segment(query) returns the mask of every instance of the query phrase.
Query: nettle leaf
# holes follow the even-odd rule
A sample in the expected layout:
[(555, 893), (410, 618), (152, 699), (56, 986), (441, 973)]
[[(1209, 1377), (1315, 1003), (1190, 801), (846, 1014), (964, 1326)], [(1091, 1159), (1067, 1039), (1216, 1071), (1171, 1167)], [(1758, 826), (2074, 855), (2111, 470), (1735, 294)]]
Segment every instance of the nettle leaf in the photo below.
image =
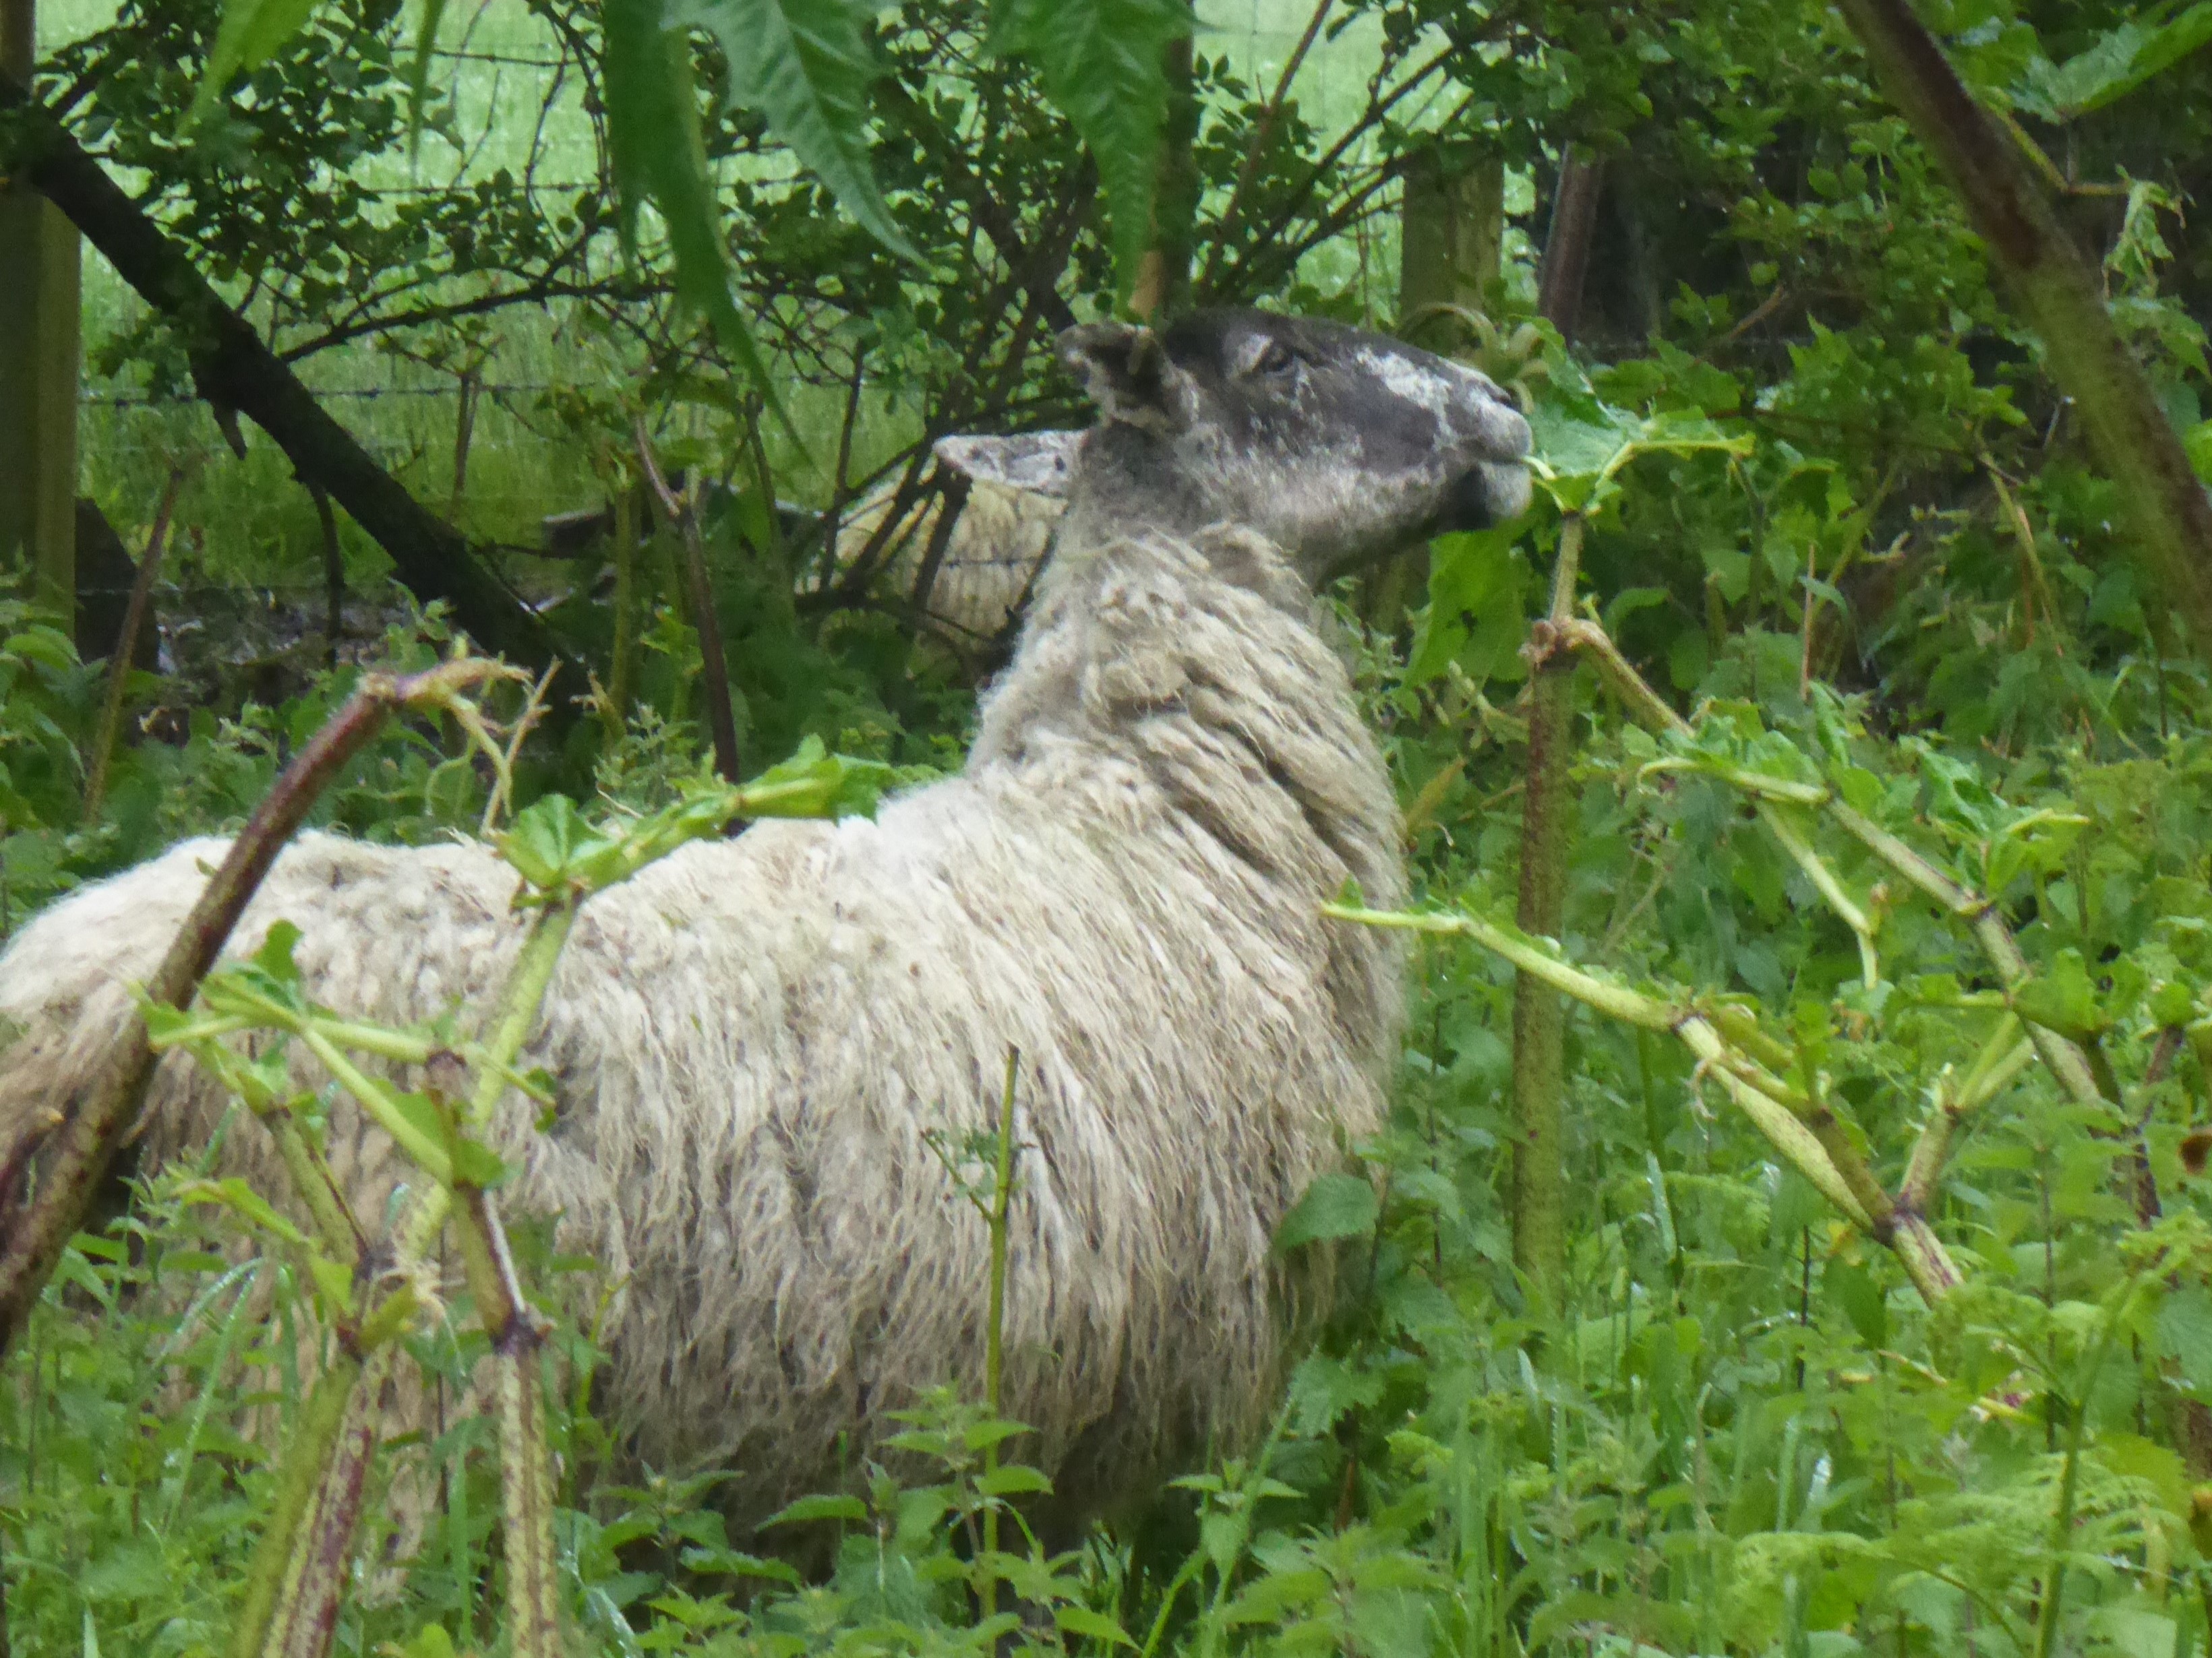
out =
[(2100, 1005), (2081, 951), (2069, 948), (2057, 951), (2045, 974), (2022, 982), (2011, 992), (2012, 1003), (2022, 1017), (2078, 1042), (2093, 1042), (2111, 1027), (2112, 1021)]
[(1168, 44), (1193, 33), (1194, 17), (1188, 0), (994, 0), (987, 49), (994, 56), (1025, 58), (1038, 69), (1048, 99), (1066, 115), (1096, 160), (1110, 222), (1119, 293), (1126, 296), (1133, 287), (1136, 269), (1150, 236), (1157, 167), (1170, 95), (1164, 55)]
[(775, 137), (830, 191), (844, 210), (891, 252), (919, 264), (921, 257), (895, 222), (878, 186), (868, 153), (868, 88), (882, 71), (866, 33), (876, 7), (866, 0), (677, 0), (671, 19), (677, 26), (694, 25), (715, 38), (729, 69), (728, 102), (762, 116)]
[(1503, 526), (1483, 531), (1440, 536), (1431, 545), (1430, 604), (1415, 640), (1406, 676), (1407, 684), (1419, 685), (1436, 677), (1455, 658), (1478, 686), (1516, 662), (1514, 653), (1525, 630), (1525, 563), (1515, 552), (1517, 528)]
[(216, 37), (184, 124), (187, 131), (205, 118), (222, 98), (233, 77), (268, 60), (286, 41), (308, 22), (319, 0), (225, 0)]
[(1284, 1218), (1276, 1231), (1275, 1246), (1281, 1252), (1308, 1243), (1369, 1233), (1375, 1227), (1380, 1206), (1374, 1187), (1367, 1180), (1356, 1175), (1340, 1173), (1320, 1175)]
[(2153, 27), (2131, 19), (2106, 32), (2088, 47), (2057, 64), (2040, 58), (2032, 59), (2008, 94), (2016, 108), (2046, 120), (2062, 124), (2114, 103), (2212, 39), (2212, 4), (2201, 0)]
[(809, 735), (789, 758), (769, 768), (744, 786), (746, 816), (830, 817), (872, 815), (881, 793), (892, 781), (892, 768), (887, 764), (829, 752), (818, 737)]
[(1597, 513), (1619, 494), (1618, 475), (1634, 460), (1652, 453), (1683, 454), (1709, 450), (1740, 454), (1749, 453), (1753, 442), (1748, 434), (1728, 433), (1699, 414), (1666, 410), (1646, 418), (1612, 408), (1594, 399), (1576, 398), (1569, 407), (1539, 404), (1528, 417), (1534, 440), (1533, 473), (1563, 512)]
[(499, 841), (500, 854), (532, 886), (546, 890), (562, 884), (580, 849), (597, 838), (580, 816), (574, 801), (563, 795), (550, 794), (520, 812)]
[(732, 272), (714, 186), (706, 160), (686, 39), (660, 0), (605, 0), (600, 10), (605, 39), (602, 89), (608, 125), (608, 148), (619, 202), (619, 224), (625, 246), (635, 253), (639, 211), (650, 200), (661, 217), (675, 266), (678, 295), (707, 318), (723, 350), (744, 373), (780, 420), (790, 424), (766, 363), (732, 295)]

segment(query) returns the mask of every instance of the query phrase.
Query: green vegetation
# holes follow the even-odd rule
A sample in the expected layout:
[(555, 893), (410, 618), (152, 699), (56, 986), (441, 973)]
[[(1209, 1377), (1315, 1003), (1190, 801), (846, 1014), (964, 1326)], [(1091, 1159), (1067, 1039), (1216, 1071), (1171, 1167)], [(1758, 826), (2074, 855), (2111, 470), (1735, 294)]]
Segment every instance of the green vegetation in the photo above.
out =
[[(1138, 301), (1262, 303), (1406, 331), (1482, 366), (1530, 411), (1540, 489), (1529, 517), (1348, 575), (1329, 596), (1401, 789), (1419, 898), (1387, 916), (1344, 894), (1345, 923), (1403, 928), (1418, 970), (1392, 1125), (1294, 1210), (1277, 1245), (1350, 1251), (1353, 1291), (1296, 1363), (1273, 1426), (1048, 1558), (1025, 1527), (1021, 1432), (990, 1410), (995, 1377), (956, 1376), (912, 1414), (906, 1461), (788, 1512), (789, 1559), (733, 1550), (705, 1470), (623, 1486), (587, 1405), (593, 1330), (556, 1317), (544, 1331), (550, 1555), (522, 1547), (494, 1418), (461, 1406), (519, 1289), (595, 1280), (518, 1221), (510, 1275), (388, 1335), (453, 1408), (375, 1456), (331, 1650), (425, 1658), (519, 1650), (507, 1609), (550, 1594), (585, 1651), (618, 1653), (1136, 1652), (2191, 1658), (2212, 1641), (2212, 695), (2190, 580), (2211, 557), (2140, 434), (2212, 471), (2212, 256), (2189, 210), (2212, 157), (2212, 7), (1954, 0), (1918, 9), (1973, 102), (1917, 97), (1884, 4), (1346, 0), (1237, 18), (1158, 0), (696, 4), (672, 33), (658, 3), (137, 1), (56, 23), (32, 90), (415, 495), (455, 525), (603, 688), (588, 713), (494, 764), (466, 727), (408, 714), (338, 769), (313, 819), (416, 842), (523, 809), (518, 853), (550, 892), (628, 872), (581, 824), (631, 812), (699, 831), (709, 686), (680, 519), (648, 500), (647, 463), (686, 469), (747, 772), (812, 741), (907, 779), (956, 764), (973, 689), (1006, 647), (938, 627), (882, 544), (838, 562), (780, 500), (843, 519), (872, 489), (937, 499), (928, 438), (1079, 419), (1049, 344), (1059, 327)], [(228, 1652), (313, 1383), (300, 1333), (340, 1304), (334, 1260), (256, 1196), (171, 1169), (77, 1233), (0, 1374), (0, 1561), (16, 1653)], [(307, 622), (124, 686), (145, 725), (85, 809), (111, 646), (31, 608), (27, 582), (0, 600), (0, 935), (57, 893), (248, 813), (363, 680)], [(84, 482), (136, 549), (183, 468), (161, 605), (174, 650), (257, 585), (325, 595), (323, 519), (270, 434), (233, 459), (191, 386), (195, 342), (100, 267), (91, 272)], [(386, 586), (392, 561), (339, 514), (353, 656), (417, 672), (449, 656), (453, 617)], [(613, 499), (644, 536), (544, 558), (538, 519)], [(1007, 1149), (941, 1145), (984, 1227), (1005, 1224)], [(1462, 237), (1401, 237), (1408, 177), (1492, 222)], [(453, 1111), (422, 1145), (446, 1189), (485, 1184)], [(1582, 292), (1537, 316), (1542, 265), (1580, 246)], [(1571, 153), (1595, 161), (1594, 214), (1553, 216)], [(1401, 245), (1488, 249), (1449, 273), (1401, 273)], [(305, 1041), (278, 951), (248, 986)], [(1990, 178), (2034, 208), (2025, 242), (1996, 234)], [(1398, 318), (1401, 292), (1473, 299)], [(2102, 319), (2141, 374), (2111, 377)]]

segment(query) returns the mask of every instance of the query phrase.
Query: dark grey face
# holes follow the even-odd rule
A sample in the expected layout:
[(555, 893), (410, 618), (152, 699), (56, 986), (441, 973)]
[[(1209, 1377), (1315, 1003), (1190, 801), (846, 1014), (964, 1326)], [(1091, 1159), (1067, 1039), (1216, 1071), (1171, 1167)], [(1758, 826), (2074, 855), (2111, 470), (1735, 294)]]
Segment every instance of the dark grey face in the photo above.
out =
[(1527, 507), (1528, 427), (1496, 386), (1481, 374), (1389, 338), (1332, 323), (1240, 309), (1192, 313), (1158, 336), (1145, 328), (1106, 323), (1070, 329), (1059, 341), (1061, 360), (1083, 376), (1104, 418), (1088, 434), (1031, 434), (1021, 440), (948, 439), (939, 452), (952, 465), (1029, 488), (1065, 474), (1068, 491), (1098, 511), (1184, 529), (1228, 519), (1250, 525), (1290, 552), (1310, 577), (1443, 529), (1478, 527), (1516, 516)]

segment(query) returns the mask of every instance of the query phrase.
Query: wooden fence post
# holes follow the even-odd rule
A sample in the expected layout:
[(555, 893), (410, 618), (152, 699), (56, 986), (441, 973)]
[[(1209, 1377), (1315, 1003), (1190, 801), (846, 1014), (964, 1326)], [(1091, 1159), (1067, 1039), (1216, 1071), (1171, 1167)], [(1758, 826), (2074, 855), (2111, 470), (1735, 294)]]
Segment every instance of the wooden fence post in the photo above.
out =
[[(36, 596), (73, 631), (76, 595), (75, 513), (77, 474), (76, 407), (80, 349), (80, 243), (76, 228), (38, 191), (18, 181), (0, 187), (0, 560), (24, 559), (36, 573)], [(36, 56), (35, 0), (0, 0), (0, 70), (27, 86)]]

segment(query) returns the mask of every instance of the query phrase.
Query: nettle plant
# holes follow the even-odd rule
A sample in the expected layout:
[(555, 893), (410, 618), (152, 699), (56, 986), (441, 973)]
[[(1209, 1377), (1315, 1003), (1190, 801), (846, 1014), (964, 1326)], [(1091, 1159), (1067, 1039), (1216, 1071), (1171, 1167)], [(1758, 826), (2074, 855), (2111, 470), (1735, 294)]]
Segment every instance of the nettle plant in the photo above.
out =
[[(556, 1489), (548, 1427), (546, 1348), (553, 1327), (522, 1278), (495, 1201), (507, 1167), (481, 1136), (507, 1089), (550, 1105), (550, 1080), (518, 1067), (561, 953), (582, 905), (678, 847), (744, 819), (870, 811), (889, 768), (830, 754), (811, 738), (793, 759), (740, 786), (702, 773), (660, 810), (589, 819), (566, 796), (545, 796), (497, 829), (536, 699), (510, 728), (494, 726), (469, 691), (514, 671), (459, 657), (404, 680), (374, 675), (281, 779), (210, 887), (234, 920), (252, 885), (233, 870), (267, 866), (346, 745), (401, 708), (443, 715), (461, 727), (497, 780), (481, 828), (520, 878), (515, 903), (528, 922), (509, 977), (494, 1007), (458, 1010), (432, 1027), (401, 1028), (343, 1017), (308, 1000), (292, 957), (299, 930), (279, 920), (254, 954), (208, 973), (193, 999), (165, 968), (140, 999), (150, 1051), (187, 1051), (263, 1123), (276, 1144), (293, 1190), (267, 1194), (235, 1178), (186, 1182), (173, 1197), (228, 1208), (290, 1260), (327, 1341), (283, 1455), (232, 1640), (236, 1652), (279, 1654), (326, 1650), (354, 1576), (354, 1543), (380, 1442), (385, 1385), (413, 1338), (459, 1337), (434, 1261), (442, 1235), (459, 1242), (469, 1315), (489, 1347), (489, 1379), (479, 1385), (495, 1419), (507, 1642), (516, 1655), (561, 1652), (568, 1600), (555, 1540)], [(302, 1049), (410, 1158), (422, 1178), (391, 1224), (356, 1212), (324, 1153), (329, 1101), (295, 1086), (288, 1060)], [(210, 929), (197, 911), (186, 934)]]
[[(1711, 1621), (1651, 1629), (1654, 1640), (1802, 1638), (1808, 1627), (1969, 1631), (2021, 1652), (2108, 1639), (2114, 1606), (2132, 1605), (2173, 1641), (2175, 1574), (2197, 1570), (2212, 1491), (2212, 1235), (2186, 1187), (2212, 1150), (2203, 1123), (2212, 1055), (2212, 904), (2203, 847), (2212, 806), (2212, 749), (2197, 732), (2004, 756), (1872, 729), (1870, 703), (1814, 678), (1811, 641), (1769, 633), (1728, 641), (1686, 718), (1647, 683), (1575, 590), (1583, 538), (1637, 482), (1717, 450), (1733, 468), (1750, 441), (1692, 416), (1622, 414), (1568, 386), (1537, 410), (1540, 523), (1439, 544), (1403, 685), (1455, 681), (1470, 720), (1525, 739), (1516, 904), (1503, 889), (1500, 831), (1476, 813), (1477, 847), (1449, 854), (1443, 903), (1386, 914), (1347, 892), (1332, 914), (1429, 937), (1438, 1029), (1455, 999), (1506, 1014), (1498, 964), (1511, 969), (1510, 1276), (1500, 1298), (1538, 1339), (1545, 1372), (1493, 1377), (1484, 1409), (1550, 1423), (1548, 1492), (1650, 1510), (1644, 1592), (1711, 1594)], [(1733, 1316), (1757, 1360), (1777, 1309), (1745, 1300), (1742, 1244), (1701, 1248), (1701, 1237), (1740, 1232), (1747, 1205), (1785, 1242), (1789, 1323), (1808, 1324), (1815, 1281), (1846, 1346), (1802, 1331), (1778, 1377), (1790, 1444), (1777, 1454), (1711, 1342)], [(1519, 1559), (1547, 1583), (1543, 1629), (1637, 1627), (1621, 1562), (1608, 1555), (1574, 1590), (1577, 1521), (1549, 1535), (1536, 1492), (1502, 1490)], [(1442, 1272), (1453, 1194), (1433, 1190), (1435, 1122), (1377, 1151), (1396, 1197), (1328, 1230), (1433, 1231)], [(1601, 1407), (1577, 1389), (1611, 1365), (1649, 1442), (1633, 1473), (1576, 1473), (1566, 1422)], [(1519, 537), (1554, 550), (1554, 589), (1519, 653), (1533, 683), (1510, 715), (1472, 691), (1518, 639)], [(1570, 1224), (1564, 1144), (1593, 1141), (1604, 1225)], [(1610, 1122), (1565, 1119), (1604, 1096), (1645, 1119), (1623, 1145)], [(1766, 1496), (1741, 1513), (1723, 1496), (1774, 1454)], [(1464, 756), (1415, 798), (1413, 820), (1431, 820)], [(1692, 1156), (1658, 1096), (1686, 1084)], [(1732, 1409), (1733, 1486), (1708, 1442)], [(1450, 1062), (1416, 1029), (1416, 1078)], [(1697, 1517), (1667, 1546), (1668, 1491)]]

